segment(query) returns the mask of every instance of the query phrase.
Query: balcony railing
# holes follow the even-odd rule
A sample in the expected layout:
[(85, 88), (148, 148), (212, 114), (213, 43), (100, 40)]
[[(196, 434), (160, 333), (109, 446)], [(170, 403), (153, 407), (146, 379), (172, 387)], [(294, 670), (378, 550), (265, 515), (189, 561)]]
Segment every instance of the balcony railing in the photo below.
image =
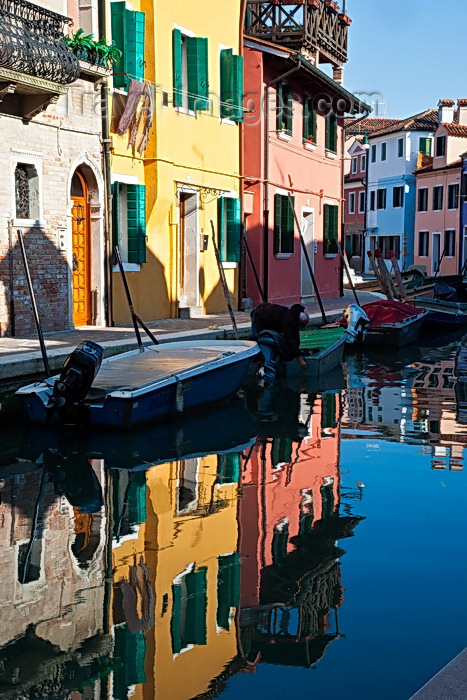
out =
[(327, 0), (264, 0), (259, 2), (255, 0), (248, 0), (247, 7), (245, 33), (250, 36), (272, 42), (299, 51), (303, 49), (314, 55), (317, 63), (330, 63), (334, 66), (340, 66), (347, 61), (348, 37), (348, 30), (351, 20), (345, 13), (340, 12), (337, 3)]
[(0, 68), (2, 68), (64, 85), (75, 81), (80, 73), (79, 61), (63, 40), (64, 32), (72, 22), (70, 19), (24, 0), (0, 0)]

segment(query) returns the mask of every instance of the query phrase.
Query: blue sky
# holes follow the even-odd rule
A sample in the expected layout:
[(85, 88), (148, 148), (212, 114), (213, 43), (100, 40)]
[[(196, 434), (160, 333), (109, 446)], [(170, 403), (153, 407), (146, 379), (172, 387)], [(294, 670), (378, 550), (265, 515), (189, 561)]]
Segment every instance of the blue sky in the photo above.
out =
[[(429, 108), (436, 108), (439, 98), (467, 98), (467, 53), (465, 40), (467, 29), (467, 4), (466, 0), (391, 0), (346, 0), (346, 12), (353, 20), (349, 36), (349, 60), (345, 67), (344, 84), (349, 91), (366, 96), (375, 93), (381, 94), (386, 105), (386, 116), (392, 118), (404, 118)], [(343, 0), (338, 4), (343, 7)]]

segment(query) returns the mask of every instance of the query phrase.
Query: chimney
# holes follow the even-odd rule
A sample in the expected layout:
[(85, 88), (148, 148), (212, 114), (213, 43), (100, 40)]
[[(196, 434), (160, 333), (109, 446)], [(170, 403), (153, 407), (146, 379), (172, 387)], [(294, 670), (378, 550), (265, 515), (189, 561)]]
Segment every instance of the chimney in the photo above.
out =
[(440, 99), (438, 105), (438, 114), (439, 122), (450, 123), (454, 122), (454, 100), (446, 99)]
[(467, 99), (463, 98), (458, 99), (457, 106), (458, 110), (458, 124), (467, 126)]

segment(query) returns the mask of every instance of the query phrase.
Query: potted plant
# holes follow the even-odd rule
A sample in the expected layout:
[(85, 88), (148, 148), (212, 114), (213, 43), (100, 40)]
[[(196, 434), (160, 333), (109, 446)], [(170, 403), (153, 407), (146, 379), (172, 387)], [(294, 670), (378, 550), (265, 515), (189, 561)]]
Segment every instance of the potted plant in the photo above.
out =
[(69, 37), (63, 37), (63, 39), (70, 49), (77, 57), (80, 60), (106, 68), (110, 68), (120, 61), (121, 52), (112, 41), (109, 45), (104, 37), (97, 42), (91, 34), (85, 34), (84, 30), (81, 28)]

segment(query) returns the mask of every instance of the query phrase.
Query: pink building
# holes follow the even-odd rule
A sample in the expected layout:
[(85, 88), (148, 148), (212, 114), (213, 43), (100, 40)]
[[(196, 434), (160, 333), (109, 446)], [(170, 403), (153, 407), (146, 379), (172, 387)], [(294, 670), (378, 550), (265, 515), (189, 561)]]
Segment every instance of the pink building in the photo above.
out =
[[(368, 108), (336, 82), (297, 52), (255, 38), (245, 37), (244, 53), (246, 108), (244, 131), (244, 206), (246, 235), (265, 299), (271, 302), (289, 305), (298, 301), (311, 301), (315, 294), (308, 265), (290, 203), (292, 202), (303, 236), (304, 244), (322, 299), (341, 296), (341, 268), (336, 241), (342, 241), (343, 123), (343, 112), (353, 114)], [(247, 264), (247, 293), (255, 305), (261, 301), (261, 294), (251, 268)]]
[(362, 260), (364, 252), (363, 241), (365, 225), (366, 184), (367, 162), (368, 149), (364, 147), (363, 140), (355, 139), (352, 145), (348, 150), (348, 159), (349, 171), (345, 174), (344, 185), (344, 210), (343, 214), (344, 228), (344, 240), (347, 257), (352, 268), (359, 272), (363, 272)]
[(435, 274), (439, 268), (439, 275), (458, 274), (461, 266), (462, 244), (460, 226), (460, 196), (462, 165), (461, 156), (467, 149), (467, 100), (459, 99), (456, 110), (454, 100), (440, 100), (439, 105), (439, 125), (433, 137), (433, 151), (430, 155), (428, 164), (424, 161), (416, 171), (417, 188), (416, 195), (415, 240), (414, 264), (425, 266), (428, 275)]

